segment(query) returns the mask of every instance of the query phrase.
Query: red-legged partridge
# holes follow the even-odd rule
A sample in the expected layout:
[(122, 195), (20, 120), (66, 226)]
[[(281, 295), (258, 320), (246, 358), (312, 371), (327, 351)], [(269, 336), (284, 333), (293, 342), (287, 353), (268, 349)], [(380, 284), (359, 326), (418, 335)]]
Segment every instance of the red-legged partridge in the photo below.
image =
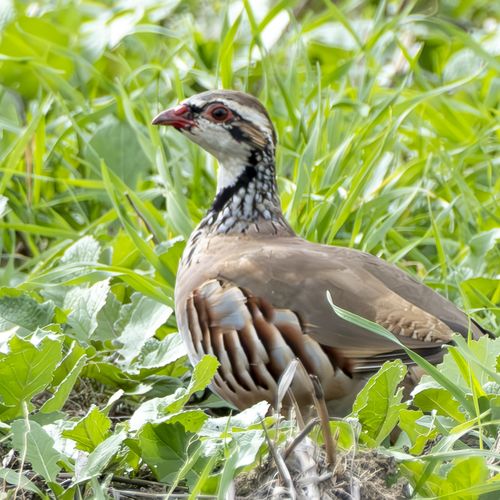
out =
[(221, 364), (211, 388), (241, 410), (263, 399), (274, 404), (280, 375), (297, 357), (305, 369), (296, 371), (291, 390), (300, 406), (312, 404), (310, 379), (305, 371), (318, 377), (327, 401), (336, 414), (346, 413), (365, 381), (386, 361), (398, 358), (411, 365), (404, 351), (393, 342), (338, 317), (327, 301), (328, 290), (337, 305), (387, 328), (406, 345), (434, 364), (442, 360), (442, 345), (450, 342), (453, 331), (466, 335), (470, 329), (474, 337), (481, 336), (483, 330), (449, 301), (396, 267), (372, 255), (351, 249), (311, 243), (297, 236), (282, 215), (275, 177), (275, 131), (266, 110), (255, 97), (236, 91), (219, 90), (200, 93), (157, 115), (152, 124), (172, 126), (217, 158), (219, 165), (216, 197), (211, 207), (188, 241), (179, 267), (175, 291), (176, 318), (193, 364), (207, 353), (215, 355)]

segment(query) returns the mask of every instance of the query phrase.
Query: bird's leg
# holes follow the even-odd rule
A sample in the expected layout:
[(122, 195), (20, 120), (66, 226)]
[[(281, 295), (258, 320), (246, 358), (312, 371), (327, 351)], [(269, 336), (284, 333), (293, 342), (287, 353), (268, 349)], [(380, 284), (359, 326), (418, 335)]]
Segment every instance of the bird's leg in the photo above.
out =
[(264, 423), (264, 421), (260, 421), (269, 447), (270, 453), (273, 458), (281, 480), (285, 486), (290, 497), (293, 500), (297, 499), (297, 495), (290, 472), (288, 468), (285, 463), (284, 459), (277, 448), (274, 445), (270, 438)]
[(309, 375), (313, 384), (314, 390), (313, 396), (316, 409), (319, 417), (324, 439), (327, 458), (327, 462), (331, 465), (334, 466), (336, 462), (336, 453), (337, 437), (332, 435), (329, 423), (329, 416), (324, 396), (324, 393), (320, 381), (316, 375)]
[(283, 454), (283, 458), (286, 460), (293, 451), (302, 440), (306, 438), (311, 431), (316, 425), (320, 423), (320, 418), (315, 418), (308, 421), (308, 423), (303, 427), (301, 431), (286, 448)]

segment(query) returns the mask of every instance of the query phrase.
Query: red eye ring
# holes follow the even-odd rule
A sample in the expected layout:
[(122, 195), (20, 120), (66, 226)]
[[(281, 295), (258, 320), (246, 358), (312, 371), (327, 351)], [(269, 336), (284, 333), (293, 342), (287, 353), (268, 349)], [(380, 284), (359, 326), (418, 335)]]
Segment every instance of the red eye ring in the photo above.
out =
[(228, 120), (232, 117), (232, 113), (231, 112), (226, 106), (222, 105), (215, 105), (209, 109), (208, 112), (209, 115), (214, 121), (219, 122), (224, 122)]

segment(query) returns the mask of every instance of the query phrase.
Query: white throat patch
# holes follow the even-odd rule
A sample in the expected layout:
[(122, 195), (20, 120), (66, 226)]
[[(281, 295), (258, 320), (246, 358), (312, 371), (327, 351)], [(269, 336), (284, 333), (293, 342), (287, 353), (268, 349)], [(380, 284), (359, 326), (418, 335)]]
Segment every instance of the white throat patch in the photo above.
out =
[(246, 167), (245, 163), (240, 158), (234, 157), (230, 157), (223, 162), (225, 163), (219, 162), (217, 177), (217, 194), (225, 188), (231, 186), (235, 184), (240, 176), (244, 171)]

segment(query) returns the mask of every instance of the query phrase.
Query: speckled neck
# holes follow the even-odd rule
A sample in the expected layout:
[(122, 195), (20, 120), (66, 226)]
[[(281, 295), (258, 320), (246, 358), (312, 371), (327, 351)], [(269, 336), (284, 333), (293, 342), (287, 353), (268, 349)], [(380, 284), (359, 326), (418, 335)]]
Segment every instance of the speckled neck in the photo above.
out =
[(245, 233), (254, 228), (258, 233), (260, 226), (273, 228), (274, 224), (278, 228), (289, 229), (289, 225), (285, 220), (281, 210), (280, 202), (277, 192), (275, 173), (274, 154), (270, 147), (263, 150), (251, 150), (247, 163), (242, 168), (242, 172), (235, 183), (220, 189), (212, 205), (207, 214), (200, 223), (199, 228), (209, 233)]

